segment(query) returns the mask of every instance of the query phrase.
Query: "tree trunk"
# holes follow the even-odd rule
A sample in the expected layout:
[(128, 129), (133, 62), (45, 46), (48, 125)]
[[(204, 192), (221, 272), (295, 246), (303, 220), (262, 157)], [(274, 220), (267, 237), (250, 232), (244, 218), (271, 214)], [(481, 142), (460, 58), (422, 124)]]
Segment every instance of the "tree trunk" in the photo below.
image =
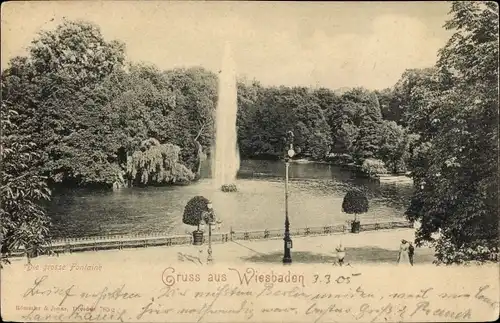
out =
[(202, 133), (206, 124), (207, 123), (202, 123), (200, 129), (198, 133), (193, 140), (194, 140), (195, 143), (197, 148), (197, 162), (195, 176), (195, 180), (199, 180), (201, 176), (201, 165), (203, 153), (203, 149), (202, 145), (198, 142), (198, 139)]
[(199, 180), (201, 176), (201, 166), (203, 151), (202, 145), (195, 139), (196, 140), (194, 140), (197, 147), (197, 159), (196, 163), (195, 180)]

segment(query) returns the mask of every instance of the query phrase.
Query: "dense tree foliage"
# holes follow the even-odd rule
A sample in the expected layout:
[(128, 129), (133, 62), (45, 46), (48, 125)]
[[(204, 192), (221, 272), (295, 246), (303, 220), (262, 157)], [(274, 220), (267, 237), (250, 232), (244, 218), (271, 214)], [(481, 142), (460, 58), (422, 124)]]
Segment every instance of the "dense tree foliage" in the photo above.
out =
[(445, 27), (456, 31), (440, 53), (435, 73), (430, 76), (430, 82), (426, 82), (412, 92), (418, 93), (418, 101), (408, 113), (408, 127), (419, 134), (419, 140), (415, 148), (412, 171), (415, 184), (415, 191), (408, 213), (409, 218), (420, 220), (422, 224), (417, 234), (417, 242), (434, 241), (432, 233), (440, 233), (437, 243), (437, 260), (447, 263), (471, 260), (484, 260), (485, 255), (498, 249), (498, 56), (498, 6), (492, 2), (457, 2), (452, 4), (451, 17)]
[(110, 101), (106, 108), (110, 112), (112, 130), (109, 142), (115, 143), (111, 150), (120, 152), (119, 161), (120, 165), (126, 164), (126, 155), (138, 150), (142, 142), (153, 137), (161, 143), (170, 143), (180, 147), (180, 161), (192, 171), (196, 171), (199, 156), (197, 142), (201, 145), (203, 150), (207, 151), (211, 145), (213, 138), (213, 119), (212, 115), (216, 102), (216, 79), (215, 75), (200, 68), (178, 69), (163, 72), (152, 66), (132, 65), (129, 69), (128, 73), (122, 72), (116, 77), (110, 78), (108, 88), (113, 91)]
[(345, 91), (342, 95), (337, 95), (334, 91), (327, 89), (276, 87), (263, 87), (257, 82), (250, 83), (240, 82), (238, 88), (238, 129), (239, 145), (242, 156), (252, 158), (281, 158), (284, 153), (284, 136), (288, 130), (293, 130), (295, 135), (294, 145), (297, 153), (297, 157), (315, 160), (325, 160), (330, 153), (346, 153), (351, 155), (360, 166), (366, 158), (382, 159), (394, 172), (405, 171), (407, 167), (403, 161), (408, 152), (408, 134), (402, 127), (383, 119), (376, 93), (360, 88)]
[(194, 178), (194, 174), (182, 164), (179, 161), (180, 148), (172, 144), (162, 144), (154, 138), (151, 138), (142, 142), (139, 150), (135, 151), (129, 159), (127, 167), (127, 176), (136, 184), (141, 185), (160, 184), (183, 183), (189, 182)]
[(16, 112), (10, 109), (9, 103), (3, 101), (1, 112), (1, 132), (0, 153), (2, 166), (0, 171), (1, 175), (0, 194), (1, 198), (0, 213), (1, 233), (1, 255), (2, 261), (8, 261), (7, 257), (14, 251), (22, 247), (28, 252), (28, 257), (38, 254), (48, 240), (49, 219), (39, 202), (50, 198), (51, 193), (47, 186), (45, 178), (41, 177), (36, 166), (40, 157), (34, 144), (29, 137), (17, 134), (16, 126), (12, 121), (16, 116)]
[[(210, 153), (214, 132), (213, 112), (217, 101), (217, 75), (200, 68), (182, 68), (166, 71), (148, 65), (124, 63), (125, 49), (122, 43), (104, 40), (98, 27), (88, 23), (66, 21), (54, 30), (40, 33), (32, 43), (27, 57), (15, 57), (2, 75), (2, 93), (18, 114), (14, 121), (20, 134), (31, 135), (41, 156), (40, 163), (42, 174), (47, 176), (50, 184), (89, 185), (123, 185), (127, 177), (129, 160), (134, 153), (140, 150), (141, 143), (150, 138), (156, 139), (161, 145), (171, 144), (179, 147), (179, 162), (195, 173), (199, 171), (201, 157)], [(238, 138), (241, 156), (248, 158), (282, 158), (284, 151), (284, 135), (289, 129), (295, 132), (295, 148), (299, 157), (322, 161), (332, 152), (350, 154), (360, 166), (365, 158), (378, 158), (391, 165), (388, 169), (397, 170), (405, 145), (394, 140), (402, 140), (401, 131), (396, 136), (385, 128), (376, 93), (360, 88), (347, 91), (340, 96), (330, 89), (314, 89), (302, 87), (265, 87), (256, 82), (238, 82)]]
[(13, 104), (12, 108), (19, 114), (15, 121), (21, 134), (30, 135), (42, 155), (41, 163), (44, 172), (54, 183), (69, 180), (92, 183), (108, 176), (112, 169), (106, 155), (107, 141), (102, 139), (110, 129), (106, 129), (106, 114), (101, 110), (106, 99), (101, 90), (101, 83), (112, 73), (124, 64), (124, 47), (121, 43), (104, 41), (98, 28), (90, 24), (82, 22), (65, 22), (54, 31), (41, 32), (31, 45), (28, 57), (14, 58), (9, 67), (2, 75), (2, 81), (5, 85), (2, 89), (2, 97)]
[(366, 174), (374, 177), (383, 174), (387, 174), (388, 172), (384, 164), (381, 160), (369, 158), (366, 158), (361, 166), (361, 170)]
[[(180, 69), (161, 71), (154, 67), (141, 65), (124, 65), (124, 45), (118, 42), (105, 42), (98, 27), (88, 23), (66, 21), (55, 30), (40, 33), (32, 43), (27, 57), (17, 57), (11, 60), (9, 67), (2, 74), (2, 97), (12, 103), (12, 109), (18, 113), (13, 121), (18, 127), (18, 134), (31, 136), (41, 156), (40, 163), (42, 173), (48, 176), (50, 182), (75, 185), (111, 185), (122, 180), (127, 174), (127, 157), (139, 150), (142, 142), (153, 137), (162, 144), (179, 145), (181, 162), (193, 171), (197, 168), (199, 148), (197, 142), (205, 149), (210, 147), (213, 130), (212, 112), (216, 101), (216, 75), (200, 68)], [(176, 155), (166, 154), (165, 158)]]

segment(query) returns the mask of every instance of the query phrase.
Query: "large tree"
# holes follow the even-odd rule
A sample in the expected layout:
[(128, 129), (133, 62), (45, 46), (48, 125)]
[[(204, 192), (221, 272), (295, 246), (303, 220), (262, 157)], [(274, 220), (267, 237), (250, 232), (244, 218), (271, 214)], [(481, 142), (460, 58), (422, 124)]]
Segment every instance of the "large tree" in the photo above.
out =
[(413, 173), (415, 184), (415, 192), (407, 214), (412, 219), (420, 220), (422, 224), (417, 233), (417, 242), (434, 241), (433, 233), (440, 232), (437, 241), (437, 260), (447, 263), (471, 260), (485, 260), (498, 246), (498, 5), (492, 2), (454, 2), (451, 9), (451, 18), (446, 24), (447, 29), (454, 30), (454, 34), (440, 52), (437, 66), (438, 72), (435, 76), (444, 86), (427, 101), (429, 126), (423, 128), (420, 135), (425, 139), (416, 151), (422, 162)]
[(50, 222), (40, 202), (50, 198), (50, 193), (45, 178), (39, 175), (37, 166), (40, 156), (36, 152), (36, 146), (29, 136), (20, 135), (17, 130), (17, 126), (11, 120), (17, 116), (17, 111), (11, 110), (8, 102), (2, 100), (1, 117), (0, 155), (2, 166), (0, 170), (1, 177), (0, 190), (1, 199), (0, 210), (0, 241), (2, 262), (7, 260), (11, 253), (21, 248), (25, 249), (29, 258), (37, 254), (49, 240), (48, 235)]
[(207, 153), (213, 143), (214, 135), (214, 113), (216, 106), (218, 97), (217, 92), (217, 75), (200, 67), (186, 68), (176, 69), (165, 72), (165, 76), (169, 85), (173, 92), (175, 100), (175, 105), (172, 116), (173, 120), (173, 127), (170, 128), (171, 132), (168, 141), (182, 148), (180, 156), (183, 163), (194, 171), (199, 161), (199, 157), (197, 153), (199, 148), (198, 142)]
[(124, 64), (124, 45), (118, 42), (105, 40), (98, 27), (86, 22), (66, 21), (54, 30), (41, 32), (32, 43), (27, 56), (12, 59), (8, 67), (2, 74), (2, 97), (12, 103), (10, 107), (18, 113), (12, 120), (17, 126), (20, 134), (31, 136), (41, 156), (40, 163), (41, 171), (49, 177), (50, 182), (77, 185), (111, 185), (122, 180), (126, 173), (127, 161), (146, 139), (151, 138), (180, 147), (180, 161), (192, 170), (198, 170), (200, 165), (200, 155), (210, 147), (213, 137), (213, 112), (217, 99), (217, 75), (200, 68), (178, 69), (162, 71), (153, 66), (141, 64)]
[(376, 157), (384, 162), (390, 172), (395, 173), (406, 172), (407, 168), (407, 163), (409, 159), (409, 152), (410, 146), (415, 137), (409, 134), (408, 130), (392, 121), (384, 121), (380, 124), (379, 133), (380, 135), (379, 146), (376, 153)]
[(107, 127), (108, 114), (103, 109), (108, 99), (106, 93), (98, 90), (104, 80), (111, 74), (122, 67), (124, 60), (124, 45), (114, 41), (108, 42), (104, 40), (98, 27), (90, 23), (66, 21), (53, 31), (43, 31), (33, 40), (26, 57), (12, 59), (8, 67), (2, 74), (2, 80), (5, 85), (2, 89), (2, 98), (12, 103), (11, 108), (19, 114), (13, 121), (18, 125), (19, 134), (31, 136), (41, 155), (42, 170), (54, 182), (73, 181), (79, 183), (100, 181), (104, 178), (113, 176), (113, 162), (109, 162), (106, 147), (108, 143), (105, 137), (110, 131)]
[(127, 169), (127, 173), (130, 179), (134, 181), (137, 185), (164, 184), (185, 183), (190, 181), (194, 178), (194, 174), (182, 164), (179, 161), (180, 147), (170, 144), (162, 144), (153, 137), (142, 142), (140, 148), (134, 152), (128, 162)]
[(294, 126), (292, 129), (295, 135), (295, 148), (300, 155), (315, 160), (320, 160), (324, 159), (331, 149), (331, 131), (323, 112), (320, 106), (314, 102), (314, 98), (310, 95), (305, 96), (305, 102), (296, 107), (294, 114)]
[(254, 122), (257, 117), (257, 105), (264, 90), (264, 89), (260, 83), (254, 80), (250, 81), (246, 79), (240, 79), (237, 83), (237, 102), (238, 106), (237, 117), (237, 128), (238, 142), (240, 150), (240, 156), (248, 158), (253, 156), (258, 139), (257, 130), (259, 124)]

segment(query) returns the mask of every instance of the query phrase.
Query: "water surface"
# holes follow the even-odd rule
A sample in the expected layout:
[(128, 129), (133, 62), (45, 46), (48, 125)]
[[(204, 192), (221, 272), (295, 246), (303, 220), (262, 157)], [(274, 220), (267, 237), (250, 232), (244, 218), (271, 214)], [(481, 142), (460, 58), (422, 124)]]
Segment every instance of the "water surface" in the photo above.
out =
[[(224, 193), (213, 188), (210, 177), (210, 167), (206, 164), (203, 170), (204, 179), (189, 186), (154, 187), (125, 189), (115, 192), (89, 191), (75, 190), (54, 196), (49, 209), (53, 222), (52, 234), (55, 238), (159, 232), (183, 234), (194, 229), (182, 223), (182, 214), (187, 201), (197, 195), (202, 195), (212, 200), (217, 216), (223, 221), (221, 231), (227, 231), (231, 228), (236, 231), (245, 230), (282, 229), (284, 221), (284, 162), (268, 161), (241, 161), (240, 177), (236, 182), (239, 192), (231, 193)], [(387, 221), (402, 218), (412, 190), (411, 184), (380, 184), (364, 179), (356, 179), (351, 172), (326, 164), (290, 164), (289, 201), (289, 212), (291, 227), (320, 226), (342, 224), (353, 217), (341, 212), (342, 198), (350, 187), (364, 187), (368, 192), (370, 207), (369, 212), (361, 216), (362, 222)]]

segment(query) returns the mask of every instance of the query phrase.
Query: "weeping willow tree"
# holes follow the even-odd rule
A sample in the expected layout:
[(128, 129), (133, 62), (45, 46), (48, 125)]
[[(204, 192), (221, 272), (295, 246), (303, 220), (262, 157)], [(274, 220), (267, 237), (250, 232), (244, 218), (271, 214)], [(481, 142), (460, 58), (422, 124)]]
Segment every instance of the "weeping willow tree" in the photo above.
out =
[(191, 170), (179, 162), (180, 147), (169, 143), (163, 144), (153, 138), (142, 141), (139, 150), (135, 151), (129, 159), (128, 157), (127, 170), (128, 175), (135, 184), (143, 185), (160, 184), (185, 183), (193, 180), (195, 176)]

